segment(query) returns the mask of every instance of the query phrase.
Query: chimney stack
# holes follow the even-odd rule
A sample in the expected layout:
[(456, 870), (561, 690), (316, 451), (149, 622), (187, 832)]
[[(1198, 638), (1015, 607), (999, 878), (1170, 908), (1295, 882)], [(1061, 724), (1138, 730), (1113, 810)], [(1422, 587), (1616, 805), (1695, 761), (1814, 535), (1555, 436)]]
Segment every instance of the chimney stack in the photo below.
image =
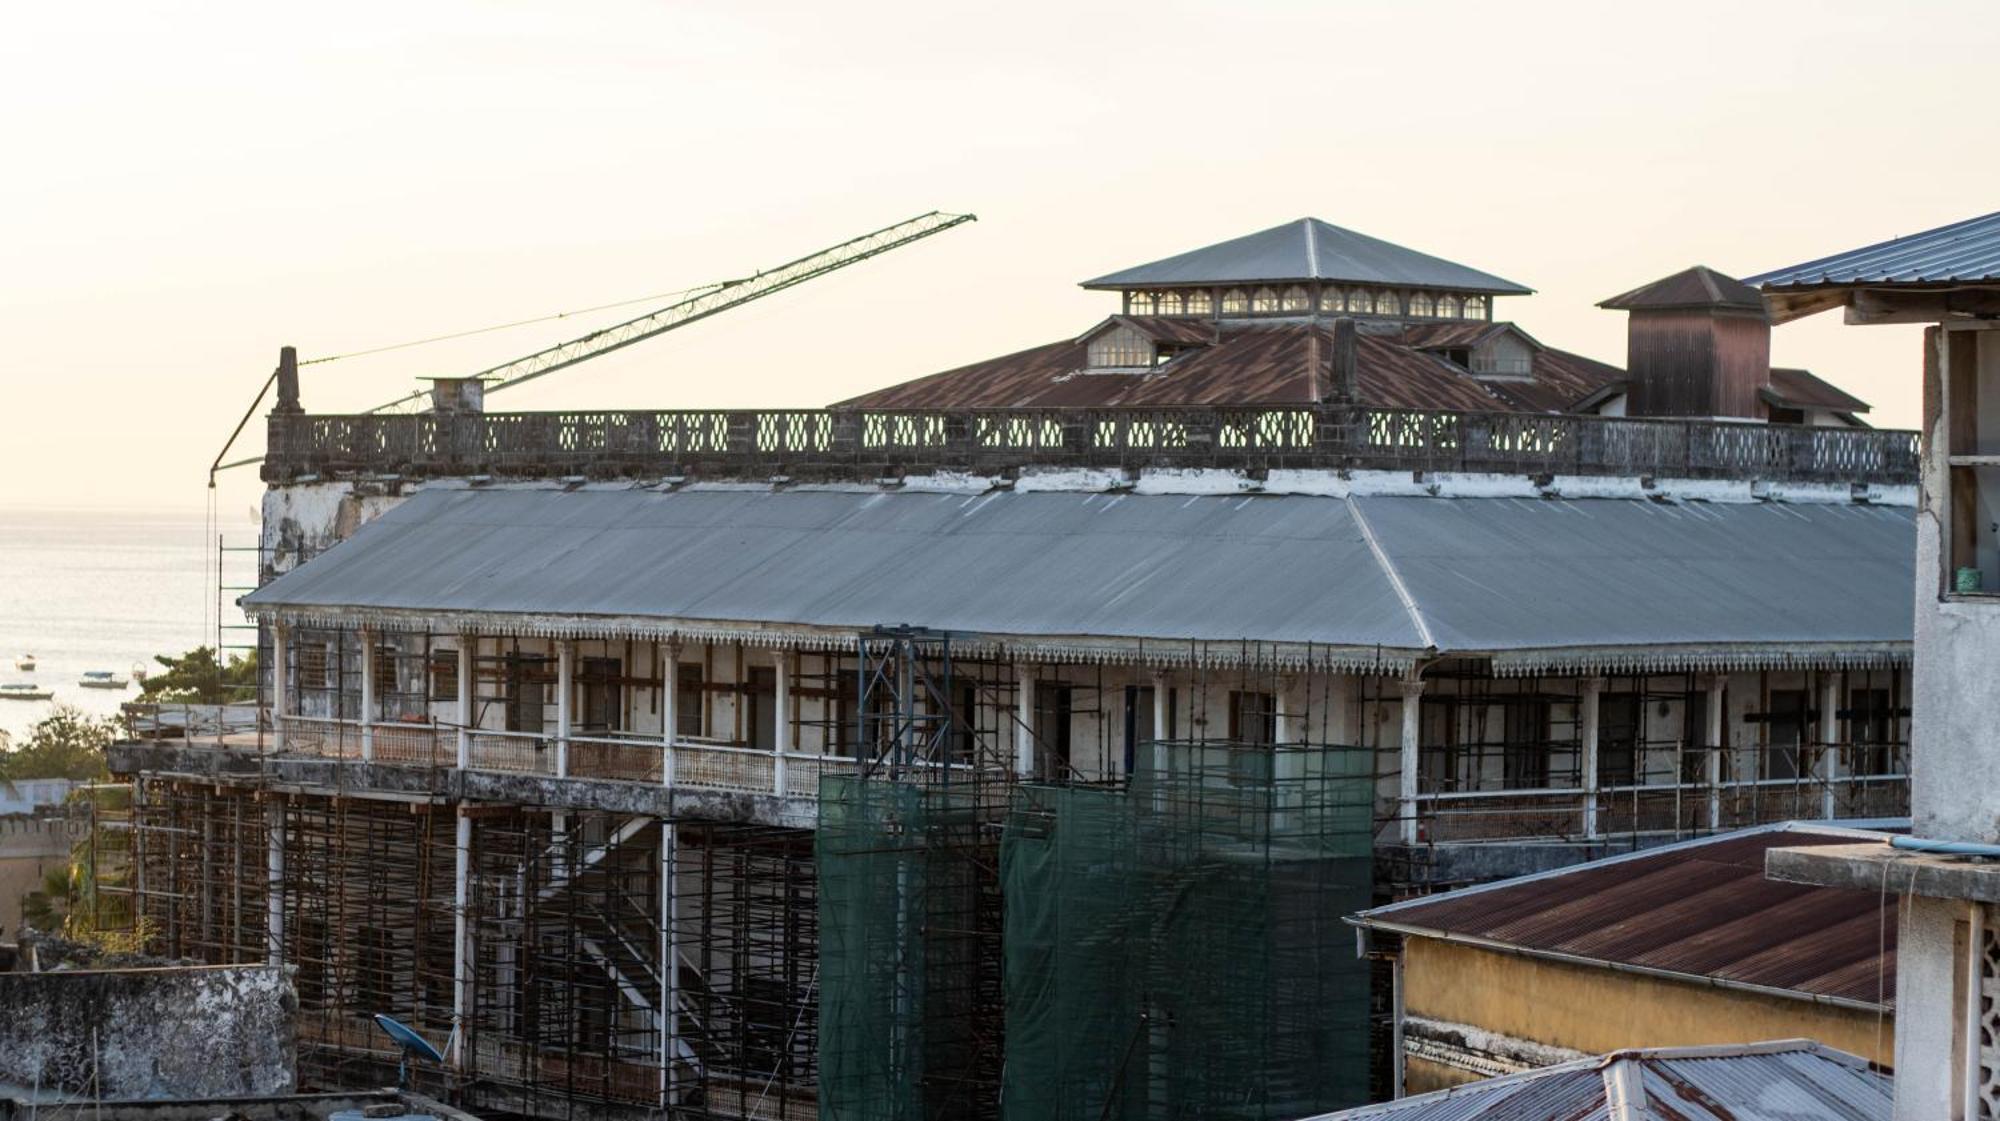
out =
[(435, 377), (429, 379), (432, 383), (432, 412), (442, 415), (478, 414), (483, 412), (483, 402), (484, 380), (476, 377)]
[(1766, 414), (1759, 393), (1769, 380), (1770, 325), (1760, 293), (1741, 282), (1704, 266), (1697, 266), (1599, 303), (1600, 308), (1628, 311), (1628, 416), (1764, 419)]
[(1359, 398), (1357, 359), (1357, 323), (1352, 317), (1340, 317), (1333, 320), (1330, 365), (1330, 387), (1336, 401), (1346, 404), (1355, 403)]
[(280, 414), (301, 414), (303, 410), (300, 400), (297, 357), (295, 346), (285, 346), (281, 348), (279, 363), (276, 370), (277, 398), (273, 411)]

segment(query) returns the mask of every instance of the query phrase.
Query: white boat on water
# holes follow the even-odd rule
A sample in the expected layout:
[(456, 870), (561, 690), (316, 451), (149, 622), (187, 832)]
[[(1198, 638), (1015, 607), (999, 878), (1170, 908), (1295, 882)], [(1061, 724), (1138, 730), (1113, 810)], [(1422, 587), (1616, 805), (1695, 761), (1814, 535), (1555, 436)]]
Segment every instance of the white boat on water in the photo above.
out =
[(23, 700), (47, 700), (53, 697), (53, 691), (28, 683), (0, 683), (0, 699)]
[(114, 671), (103, 670), (92, 670), (83, 672), (78, 683), (80, 687), (123, 690), (129, 686), (129, 679), (115, 675)]
[(36, 669), (37, 661), (33, 654), (23, 654), (14, 659), (17, 670), (30, 673)]

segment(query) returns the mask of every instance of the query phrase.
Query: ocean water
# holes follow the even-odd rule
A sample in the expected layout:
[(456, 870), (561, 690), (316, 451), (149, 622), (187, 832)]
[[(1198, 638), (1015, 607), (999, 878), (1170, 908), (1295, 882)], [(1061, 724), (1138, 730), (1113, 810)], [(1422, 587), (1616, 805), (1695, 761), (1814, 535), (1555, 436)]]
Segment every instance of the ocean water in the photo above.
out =
[[(96, 714), (116, 714), (120, 703), (137, 697), (137, 682), (122, 691), (81, 688), (76, 681), (85, 670), (105, 669), (126, 677), (137, 663), (156, 669), (155, 654), (175, 654), (215, 641), (217, 535), (230, 547), (255, 545), (255, 527), (241, 516), (211, 530), (201, 514), (0, 509), (0, 682), (29, 681), (56, 692), (52, 701), (0, 700), (0, 730), (17, 741), (57, 703), (70, 703)], [(227, 583), (246, 585), (253, 581), (255, 553), (223, 553)], [(32, 673), (16, 670), (17, 656), (35, 654), (38, 665)], [(225, 621), (240, 623), (243, 617), (229, 602), (238, 592), (225, 596)], [(225, 635), (225, 643), (245, 642), (246, 631)]]

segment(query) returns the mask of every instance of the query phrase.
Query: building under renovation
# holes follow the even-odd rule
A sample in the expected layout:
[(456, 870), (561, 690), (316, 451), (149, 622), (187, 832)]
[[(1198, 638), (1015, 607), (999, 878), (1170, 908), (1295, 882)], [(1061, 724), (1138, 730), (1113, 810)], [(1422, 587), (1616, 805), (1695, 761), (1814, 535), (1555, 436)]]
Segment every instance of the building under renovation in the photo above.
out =
[(1915, 436), (1863, 426), (1865, 405), (1800, 371), (1773, 370), (1756, 294), (1700, 268), (1607, 302), (1633, 322), (1627, 370), (1553, 350), (1493, 315), (1518, 284), (1309, 219), (1090, 282), (1119, 292), (1119, 312), (1078, 337), (813, 411), (490, 412), (475, 381), (441, 381), (423, 413), (307, 414), (289, 354), (269, 419), (260, 586), (241, 601), (259, 626), (265, 684), (255, 712), (139, 711), (111, 766), (136, 784), (131, 810), (101, 815), (97, 905), (174, 955), (211, 962), (278, 961), (296, 969), (306, 1083), (380, 1085), (396, 1057), (368, 1019), (384, 1011), (439, 1040), (458, 1102), (482, 1113), (543, 1117), (1287, 1119), (1369, 1100), (1369, 1035), (1386, 1000), (1341, 918), (1375, 900), (1757, 822), (1904, 813)]

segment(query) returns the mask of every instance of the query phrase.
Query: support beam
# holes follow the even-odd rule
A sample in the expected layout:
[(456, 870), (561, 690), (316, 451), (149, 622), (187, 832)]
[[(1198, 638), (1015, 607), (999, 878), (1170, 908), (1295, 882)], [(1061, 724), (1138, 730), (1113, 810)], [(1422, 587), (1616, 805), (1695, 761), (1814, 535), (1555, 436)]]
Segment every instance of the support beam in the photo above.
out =
[(272, 693), (270, 710), (272, 714), (271, 742), (273, 751), (282, 752), (285, 747), (285, 723), (290, 714), (290, 629), (288, 624), (276, 621), (271, 627), (273, 665), (271, 671)]
[(1398, 829), (1402, 844), (1413, 845), (1419, 843), (1418, 799), (1420, 767), (1421, 706), (1424, 684), (1417, 670), (1413, 670), (1401, 684), (1402, 697), (1399, 788)]
[(558, 678), (555, 775), (565, 777), (569, 774), (568, 758), (570, 738), (572, 734), (572, 694), (574, 690), (574, 642), (564, 639), (556, 642)]
[(361, 758), (366, 762), (374, 759), (374, 740), (375, 708), (377, 691), (375, 647), (378, 637), (373, 629), (364, 627), (358, 631), (361, 659), (361, 694), (359, 708), (359, 717), (361, 733)]
[(678, 984), (677, 969), (679, 958), (676, 933), (677, 895), (674, 871), (677, 841), (677, 827), (670, 821), (662, 821), (660, 848), (661, 873), (660, 904), (660, 999), (656, 1015), (660, 1045), (660, 1107), (667, 1110), (674, 1090), (673, 1061), (679, 1049), (676, 1014), (678, 1007)]
[(1036, 766), (1036, 748), (1034, 732), (1035, 702), (1035, 680), (1033, 667), (1026, 663), (1017, 663), (1015, 669), (1017, 688), (1017, 707), (1015, 737), (1016, 750), (1015, 771), (1020, 777), (1033, 777)]
[(461, 803), (456, 816), (454, 899), (453, 906), (454, 954), (453, 977), (453, 1026), (447, 1060), (455, 1069), (464, 1070), (472, 977), (472, 952), (469, 922), (469, 895), (471, 832), (472, 820)]
[(775, 686), (774, 701), (774, 745), (773, 793), (781, 797), (787, 793), (787, 754), (796, 749), (792, 741), (792, 701), (791, 690), (794, 661), (793, 652), (788, 649), (779, 649), (773, 653)]
[(1820, 778), (1822, 789), (1822, 818), (1830, 821), (1836, 817), (1838, 806), (1836, 789), (1842, 769), (1840, 751), (1841, 740), (1838, 716), (1842, 677), (1840, 671), (1823, 671), (1819, 676), (1821, 686), (1819, 732), (1821, 748), (1819, 755)]
[(460, 769), (468, 769), (471, 759), (472, 729), (476, 719), (473, 691), (474, 671), (478, 648), (478, 637), (469, 633), (462, 633), (459, 639), (456, 680), (456, 766)]
[(1706, 725), (1704, 741), (1707, 749), (1704, 765), (1704, 780), (1707, 787), (1708, 813), (1708, 827), (1710, 831), (1720, 830), (1721, 821), (1721, 787), (1723, 776), (1724, 732), (1726, 725), (1724, 706), (1726, 699), (1726, 676), (1717, 674), (1710, 679), (1705, 705)]
[(1582, 831), (1586, 838), (1595, 839), (1600, 836), (1599, 820), (1601, 781), (1600, 734), (1601, 695), (1606, 683), (1603, 677), (1593, 677), (1583, 680), (1580, 701), (1580, 745), (1583, 794), (1582, 813)]
[(284, 802), (282, 796), (273, 796), (266, 802), (267, 856), (267, 962), (272, 965), (283, 965), (284, 928), (283, 893), (285, 878), (284, 823)]
[(678, 735), (678, 691), (680, 647), (679, 643), (668, 643), (663, 652), (664, 664), (662, 668), (663, 692), (661, 707), (662, 719), (662, 783), (668, 787), (674, 784), (675, 758), (674, 745)]

